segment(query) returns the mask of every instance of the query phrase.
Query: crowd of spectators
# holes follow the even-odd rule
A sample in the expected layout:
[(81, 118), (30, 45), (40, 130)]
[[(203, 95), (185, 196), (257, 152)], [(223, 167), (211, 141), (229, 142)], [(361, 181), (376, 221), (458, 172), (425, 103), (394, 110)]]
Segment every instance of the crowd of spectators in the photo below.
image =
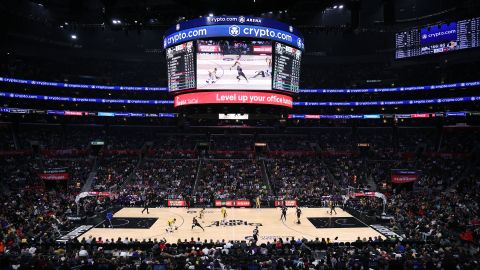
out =
[(309, 136), (305, 136), (296, 134), (292, 134), (289, 136), (281, 136), (265, 135), (259, 136), (258, 140), (263, 141), (268, 143), (269, 150), (274, 151), (290, 151), (301, 150), (305, 151), (308, 150), (312, 150), (312, 145), (311, 147), (310, 143), (315, 140)]
[(252, 151), (254, 143), (254, 140), (253, 136), (244, 136), (226, 135), (228, 136), (220, 135), (212, 136), (211, 142), (212, 144), (212, 150), (222, 150), (245, 151)]
[(469, 153), (475, 149), (480, 143), (480, 129), (472, 128), (461, 128), (457, 129), (453, 128), (445, 128), (444, 131), (440, 148), (440, 152), (457, 153)]
[(198, 164), (198, 160), (170, 159), (147, 159), (142, 163), (140, 167), (135, 170), (134, 176), (130, 182), (125, 186), (122, 189), (128, 190), (130, 194), (134, 190), (142, 191), (146, 190), (154, 193), (156, 198), (157, 197), (168, 199), (187, 199), (192, 192), (195, 181)]
[(337, 186), (327, 179), (327, 168), (322, 164), (321, 160), (314, 158), (284, 158), (268, 160), (266, 164), (270, 182), (275, 195), (279, 199), (291, 200), (293, 199), (301, 201), (301, 206), (309, 206), (322, 205), (322, 196), (338, 195), (340, 191)]
[(339, 185), (343, 187), (351, 186), (355, 186), (358, 184), (367, 184), (367, 167), (366, 160), (363, 158), (351, 156), (350, 157), (342, 156), (333, 157), (325, 158), (324, 161), (330, 172)]
[(265, 182), (261, 172), (261, 165), (259, 161), (253, 160), (232, 159), (228, 160), (203, 160), (199, 172), (198, 182), (193, 195), (198, 198), (206, 201), (216, 199), (255, 199), (259, 196), (264, 198), (271, 193), (268, 183)]
[(152, 239), (145, 241), (130, 239), (89, 239), (75, 240), (66, 246), (56, 245), (39, 245), (34, 249), (23, 243), (6, 247), (9, 253), (0, 257), (0, 267), (12, 265), (24, 269), (70, 269), (75, 266), (81, 269), (272, 269), (330, 269), (334, 270), (353, 269), (456, 269), (473, 270), (479, 268), (478, 249), (467, 243), (442, 243), (434, 241), (391, 241), (380, 238), (370, 239), (360, 239), (351, 243), (331, 243), (330, 239), (317, 239), (310, 241), (303, 239), (279, 239), (259, 245), (243, 242), (202, 240), (198, 239), (184, 240), (179, 239), (176, 243), (166, 243), (162, 240)]
[(11, 190), (20, 190), (25, 187), (32, 185), (36, 185), (40, 182), (37, 173), (39, 172), (40, 168), (38, 161), (30, 156), (9, 156), (7, 157), (1, 157), (0, 160), (0, 184), (4, 184), (4, 186)]
[(12, 130), (6, 125), (0, 125), (0, 150), (11, 150), (15, 149), (15, 144), (12, 135)]
[(336, 151), (345, 150), (351, 150), (353, 146), (352, 137), (352, 128), (333, 128), (331, 129), (322, 129), (322, 132), (318, 136), (318, 143), (321, 149), (328, 150), (338, 150)]
[[(478, 197), (480, 190), (479, 173), (475, 158), (465, 154), (472, 151), (477, 139), (475, 132), (444, 132), (441, 141), (437, 129), (430, 129), (425, 133), (410, 130), (355, 130), (334, 128), (313, 136), (259, 136), (258, 141), (266, 142), (270, 151), (294, 152), (293, 156), (273, 155), (244, 159), (211, 159), (208, 155), (188, 156), (199, 143), (204, 143), (213, 150), (237, 151), (251, 147), (250, 137), (235, 141), (223, 136), (193, 136), (195, 143), (186, 144), (190, 136), (166, 136), (164, 140), (155, 140), (150, 149), (158, 149), (153, 155), (142, 156), (140, 152), (121, 151), (143, 146), (149, 137), (129, 143), (143, 132), (130, 130), (118, 136), (112, 135), (119, 132), (99, 131), (112, 147), (100, 151), (97, 157), (51, 157), (33, 153), (0, 157), (2, 195), (0, 201), (0, 268), (7, 265), (40, 269), (79, 267), (83, 269), (95, 268), (100, 269), (149, 269), (156, 265), (163, 265), (169, 269), (233, 269), (249, 267), (253, 269), (399, 269), (394, 267), (426, 269), (478, 269), (480, 209)], [(251, 243), (213, 242), (196, 240), (165, 243), (158, 240), (140, 242), (133, 240), (89, 239), (66, 248), (55, 242), (60, 233), (72, 229), (72, 224), (66, 217), (75, 214), (91, 216), (113, 206), (126, 206), (138, 204), (148, 199), (155, 205), (164, 205), (164, 199), (185, 199), (200, 205), (211, 206), (214, 199), (248, 199), (253, 201), (259, 196), (264, 202), (273, 199), (298, 199), (302, 206), (325, 206), (324, 197), (343, 194), (347, 186), (364, 187), (371, 182), (384, 189), (389, 179), (391, 169), (410, 169), (419, 171), (419, 180), (408, 188), (403, 186), (387, 187), (388, 202), (384, 210), (391, 218), (387, 226), (409, 242), (393, 242), (376, 239), (360, 239), (354, 244), (326, 244), (331, 240), (319, 241), (281, 239), (257, 246)], [(92, 169), (95, 158), (97, 163), (92, 191), (116, 191), (112, 200), (85, 199), (78, 205), (74, 203), (74, 197)], [(39, 180), (38, 174), (42, 169), (65, 167), (72, 178), (67, 187), (51, 189)], [(383, 213), (382, 202), (375, 198), (359, 198), (346, 201), (345, 207), (374, 216)], [(50, 140), (46, 129), (39, 128), (38, 133), (18, 133), (19, 138), (42, 140), (44, 147), (55, 147), (55, 140)], [(182, 158), (170, 159), (157, 152), (180, 151)], [(356, 143), (367, 142), (372, 145), (365, 155), (358, 149)], [(89, 141), (80, 128), (70, 132), (81, 141)], [(382, 155), (393, 148), (414, 154)], [(427, 146), (420, 152), (414, 144)], [(318, 154), (312, 156), (301, 156), (312, 151)], [(64, 147), (76, 144), (64, 141)], [(452, 142), (456, 146), (442, 147)], [(108, 154), (108, 150), (120, 150)], [(396, 136), (399, 147), (395, 147)]]
[(92, 188), (96, 191), (106, 191), (117, 188), (121, 186), (129, 180), (128, 178), (131, 177), (135, 168), (138, 164), (138, 157), (134, 156), (114, 156), (112, 157), (104, 157), (98, 161), (99, 163), (98, 167), (97, 167), (95, 179)]
[(403, 128), (398, 128), (398, 150), (405, 152), (415, 152), (421, 148), (427, 152), (432, 152), (436, 151), (437, 139), (439, 137), (437, 129), (432, 127), (410, 128), (407, 127)]
[(58, 169), (65, 169), (68, 174), (68, 180), (67, 185), (68, 185), (67, 189), (71, 192), (79, 192), (85, 183), (91, 171), (92, 167), (92, 160), (88, 158), (70, 158), (58, 159), (44, 158), (43, 161), (43, 166), (45, 170)]
[[(21, 260), (26, 256), (37, 261), (40, 257), (42, 247), (48, 247), (47, 250), (52, 251), (57, 239), (61, 236), (63, 230), (72, 230), (74, 225), (66, 217), (71, 214), (77, 212), (76, 205), (73, 200), (74, 196), (60, 191), (53, 190), (47, 191), (41, 186), (29, 184), (14, 192), (8, 193), (3, 192), (3, 194), (0, 198), (0, 261), (2, 261), (0, 268), (5, 269), (13, 269), (15, 264), (12, 260)], [(36, 266), (31, 269), (41, 269), (41, 266)]]

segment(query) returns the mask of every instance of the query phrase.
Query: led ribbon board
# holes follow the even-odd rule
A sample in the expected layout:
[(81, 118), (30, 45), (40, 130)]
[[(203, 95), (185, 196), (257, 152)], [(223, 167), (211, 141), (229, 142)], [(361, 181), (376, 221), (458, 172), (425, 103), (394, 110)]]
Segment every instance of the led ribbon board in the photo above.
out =
[[(390, 87), (388, 88), (321, 88), (299, 89), (299, 93), (305, 93), (320, 94), (324, 93), (333, 94), (345, 94), (376, 93), (393, 92), (416, 91), (431, 91), (447, 89), (463, 88), (480, 87), (480, 81), (472, 81), (470, 82), (465, 82), (442, 84), (433, 85), (415, 86)], [(73, 88), (87, 89), (91, 90), (122, 91), (168, 91), (168, 87), (150, 86), (119, 86), (99, 85), (81, 84), (63, 83), (44, 81), (31, 80), (6, 77), (0, 77), (0, 82), (14, 84), (30, 85), (48, 87)]]
[(269, 19), (245, 16), (211, 16), (207, 17), (195, 19), (180, 23), (168, 29), (164, 38), (164, 48), (170, 47), (177, 44), (192, 40), (217, 37), (224, 37), (235, 38), (239, 37), (244, 38), (269, 39), (284, 43), (302, 50), (304, 50), (304, 39), (300, 32), (291, 26), (284, 23)]

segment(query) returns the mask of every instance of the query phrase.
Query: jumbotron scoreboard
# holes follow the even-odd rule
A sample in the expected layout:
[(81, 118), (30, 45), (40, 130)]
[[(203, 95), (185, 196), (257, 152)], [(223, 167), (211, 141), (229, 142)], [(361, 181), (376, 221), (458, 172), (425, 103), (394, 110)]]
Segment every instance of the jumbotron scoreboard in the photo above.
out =
[(395, 33), (395, 40), (396, 50), (395, 58), (399, 59), (425, 55), (438, 54), (454, 51), (480, 47), (480, 17), (479, 17), (435, 25), (426, 26), (419, 28), (418, 27)]
[(304, 48), (304, 42), (302, 34), (290, 25), (266, 18), (260, 18), (244, 16), (210, 16), (180, 23), (167, 30), (164, 40), (164, 46), (166, 54), (169, 90), (174, 96), (174, 106), (178, 107), (190, 105), (215, 104), (272, 105), (291, 108), (293, 97), (299, 90), (301, 59)]

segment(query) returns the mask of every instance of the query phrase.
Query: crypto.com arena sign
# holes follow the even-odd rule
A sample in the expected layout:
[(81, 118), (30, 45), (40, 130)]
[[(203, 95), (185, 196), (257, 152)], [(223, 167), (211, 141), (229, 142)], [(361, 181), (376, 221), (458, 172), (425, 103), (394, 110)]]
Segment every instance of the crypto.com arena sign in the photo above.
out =
[(164, 48), (192, 40), (216, 37), (224, 37), (235, 38), (239, 37), (246, 38), (269, 39), (284, 43), (302, 50), (304, 50), (304, 39), (300, 32), (287, 24), (266, 18), (260, 18), (245, 16), (211, 16), (200, 18), (180, 23), (166, 31), (164, 39)]

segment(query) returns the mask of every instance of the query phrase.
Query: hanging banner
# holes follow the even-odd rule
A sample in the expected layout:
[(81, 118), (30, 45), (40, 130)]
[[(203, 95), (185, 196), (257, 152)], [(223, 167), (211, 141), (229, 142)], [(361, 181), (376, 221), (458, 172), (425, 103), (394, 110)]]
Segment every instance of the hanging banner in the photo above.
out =
[(41, 173), (39, 173), (39, 178), (43, 180), (51, 181), (64, 180), (68, 180), (70, 177), (69, 173), (68, 173), (66, 168), (48, 168), (50, 169), (46, 169)]
[(391, 182), (394, 183), (398, 184), (405, 183), (414, 182), (418, 180), (418, 171), (414, 170), (393, 169), (392, 169), (391, 172)]

